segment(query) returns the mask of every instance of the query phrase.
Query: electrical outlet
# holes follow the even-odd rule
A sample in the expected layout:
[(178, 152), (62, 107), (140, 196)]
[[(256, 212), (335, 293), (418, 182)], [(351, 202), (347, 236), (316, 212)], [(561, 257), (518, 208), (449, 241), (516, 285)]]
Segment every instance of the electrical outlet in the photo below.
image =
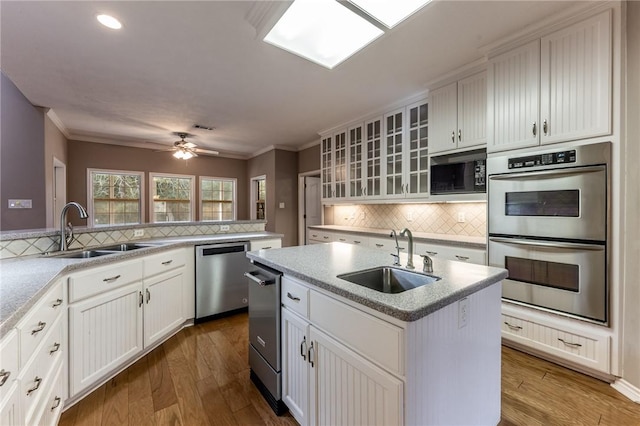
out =
[(458, 328), (462, 328), (466, 326), (468, 322), (469, 316), (469, 305), (468, 298), (463, 298), (465, 299), (461, 299), (458, 303), (459, 312), (458, 313)]
[(458, 212), (458, 217), (457, 222), (460, 223), (464, 223), (466, 220), (465, 213), (463, 212)]
[(134, 237), (140, 237), (144, 236), (144, 229), (138, 229), (134, 230)]
[(223, 231), (228, 231), (230, 230), (230, 226), (228, 225), (220, 225), (220, 230)]
[(407, 214), (407, 220), (408, 222), (412, 222), (413, 220), (413, 212), (411, 211), (410, 210)]

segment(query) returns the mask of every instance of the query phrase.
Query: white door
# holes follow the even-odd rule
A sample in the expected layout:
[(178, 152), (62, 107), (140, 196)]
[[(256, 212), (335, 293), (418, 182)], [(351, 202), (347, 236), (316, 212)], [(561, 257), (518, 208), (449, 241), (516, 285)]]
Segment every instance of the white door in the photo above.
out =
[(309, 337), (309, 323), (286, 309), (282, 309), (282, 392), (283, 400), (289, 409), (291, 413), (301, 426), (307, 426), (309, 422), (309, 383), (310, 365), (308, 361)]
[(321, 208), (322, 210), (321, 201), (321, 183), (320, 178), (308, 176), (304, 178), (305, 190), (305, 213), (305, 227), (321, 224)]
[(310, 329), (311, 345), (310, 362), (312, 366), (311, 380), (313, 424), (322, 425), (396, 425), (403, 424), (403, 382), (366, 360), (311, 325)]
[(69, 309), (70, 349), (70, 396), (74, 396), (143, 350), (142, 324), (142, 284), (137, 282), (72, 305)]
[(182, 325), (185, 320), (183, 313), (183, 303), (182, 299), (184, 282), (183, 281), (183, 267), (175, 270), (144, 281), (144, 348), (148, 347)]

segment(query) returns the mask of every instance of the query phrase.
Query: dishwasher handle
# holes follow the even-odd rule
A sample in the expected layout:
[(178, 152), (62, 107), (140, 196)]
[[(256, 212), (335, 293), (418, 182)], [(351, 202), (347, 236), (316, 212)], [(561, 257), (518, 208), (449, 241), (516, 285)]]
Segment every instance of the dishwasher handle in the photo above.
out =
[(261, 286), (265, 286), (275, 284), (276, 280), (274, 279), (262, 279), (253, 274), (257, 274), (259, 272), (255, 271), (257, 272), (245, 272), (244, 275), (246, 277), (252, 281), (260, 285)]

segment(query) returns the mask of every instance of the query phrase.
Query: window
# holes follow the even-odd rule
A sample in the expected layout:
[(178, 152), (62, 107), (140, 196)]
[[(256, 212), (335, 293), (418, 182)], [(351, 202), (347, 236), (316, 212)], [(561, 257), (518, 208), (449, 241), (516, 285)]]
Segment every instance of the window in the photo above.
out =
[(156, 173), (150, 173), (152, 205), (152, 209), (151, 222), (188, 222), (194, 220), (193, 211), (194, 176), (171, 175)]
[(251, 179), (251, 202), (254, 206), (251, 211), (251, 218), (258, 220), (266, 220), (266, 176), (262, 175)]
[(200, 194), (201, 204), (200, 221), (216, 221), (235, 220), (236, 214), (236, 207), (235, 203), (236, 195), (236, 179), (231, 179), (207, 177), (200, 177)]
[(142, 172), (114, 171), (88, 169), (89, 211), (91, 215), (91, 223), (93, 227), (129, 224), (141, 224), (143, 210), (141, 201), (144, 176)]

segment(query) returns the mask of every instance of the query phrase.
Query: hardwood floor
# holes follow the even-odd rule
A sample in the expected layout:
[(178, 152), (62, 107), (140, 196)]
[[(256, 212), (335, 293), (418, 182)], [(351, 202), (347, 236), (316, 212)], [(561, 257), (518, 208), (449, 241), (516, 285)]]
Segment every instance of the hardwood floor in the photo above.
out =
[[(297, 425), (289, 414), (279, 417), (275, 416), (249, 379), (247, 314), (240, 314), (185, 329), (62, 414), (60, 426), (130, 425)], [(616, 392), (608, 384), (503, 346), (502, 357), (502, 426), (525, 425), (605, 425), (626, 426), (640, 425), (640, 407)]]

